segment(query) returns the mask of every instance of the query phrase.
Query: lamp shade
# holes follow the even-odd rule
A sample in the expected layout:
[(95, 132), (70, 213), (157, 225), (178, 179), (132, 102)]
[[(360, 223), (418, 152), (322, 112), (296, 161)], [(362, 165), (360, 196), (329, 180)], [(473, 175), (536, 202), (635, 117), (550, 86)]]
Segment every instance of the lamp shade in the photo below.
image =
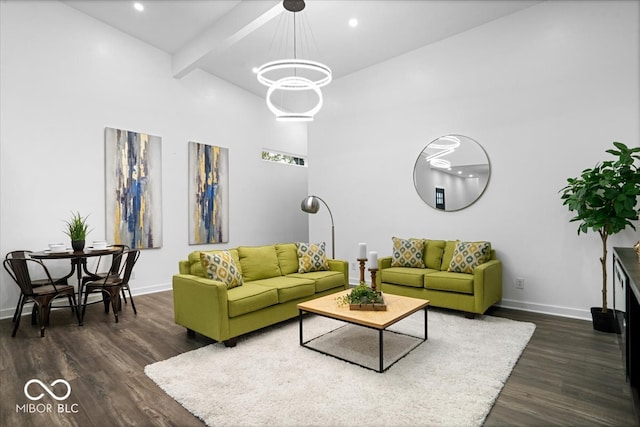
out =
[(325, 205), (329, 214), (331, 219), (332, 249), (332, 258), (335, 259), (335, 230), (333, 216), (329, 207), (325, 201), (319, 197), (313, 195), (309, 195), (302, 201), (301, 206), (302, 211), (307, 213), (314, 214), (319, 211), (320, 203), (321, 202)]
[(318, 212), (319, 210), (320, 205), (318, 199), (314, 196), (308, 196), (302, 201), (301, 205), (301, 208), (304, 212), (314, 214)]

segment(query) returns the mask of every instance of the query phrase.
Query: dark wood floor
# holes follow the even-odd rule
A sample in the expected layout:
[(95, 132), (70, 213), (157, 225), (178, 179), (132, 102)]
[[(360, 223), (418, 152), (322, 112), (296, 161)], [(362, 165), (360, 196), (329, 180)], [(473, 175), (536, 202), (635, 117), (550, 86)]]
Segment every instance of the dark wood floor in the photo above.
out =
[[(208, 344), (213, 341), (198, 335), (194, 338), (188, 338), (185, 329), (174, 324), (171, 291), (135, 297), (139, 315), (135, 317), (129, 305), (124, 308), (118, 324), (114, 323), (112, 315), (105, 315), (99, 305), (89, 306), (84, 327), (78, 327), (67, 309), (53, 312), (45, 338), (40, 339), (37, 327), (31, 325), (29, 317), (24, 317), (16, 338), (10, 338), (12, 326), (10, 319), (0, 321), (0, 426), (203, 426), (201, 422), (168, 396), (144, 375), (143, 369), (147, 365)], [(593, 331), (589, 322), (496, 308), (490, 314), (536, 323), (537, 329), (486, 421), (485, 426), (597, 426), (632, 426), (638, 424), (626, 383), (616, 336)], [(71, 384), (71, 395), (59, 405), (49, 396), (32, 403), (53, 402), (50, 412), (43, 404), (32, 413), (23, 405), (31, 403), (24, 394), (24, 386), (30, 379), (38, 379), (47, 385), (60, 378)], [(29, 389), (32, 395), (45, 391), (34, 383)], [(64, 386), (59, 384), (54, 389), (57, 394), (64, 394)]]

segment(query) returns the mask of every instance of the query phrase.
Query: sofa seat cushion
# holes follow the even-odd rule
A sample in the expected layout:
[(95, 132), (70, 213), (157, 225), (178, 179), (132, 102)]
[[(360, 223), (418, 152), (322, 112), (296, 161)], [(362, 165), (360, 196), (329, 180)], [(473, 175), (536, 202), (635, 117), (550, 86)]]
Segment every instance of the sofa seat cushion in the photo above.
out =
[(284, 303), (292, 300), (315, 295), (315, 283), (311, 280), (301, 278), (286, 276), (282, 276), (277, 278), (265, 279), (252, 282), (261, 286), (271, 288), (277, 291), (278, 303)]
[(381, 269), (381, 282), (422, 288), (424, 287), (424, 278), (425, 274), (437, 272), (437, 270), (422, 268), (396, 267), (389, 268)]
[(229, 317), (235, 317), (262, 309), (274, 305), (278, 304), (278, 294), (276, 289), (269, 287), (261, 286), (254, 283), (245, 283), (244, 285), (227, 290), (228, 307)]
[(424, 287), (428, 289), (437, 290), (456, 292), (460, 293), (473, 294), (473, 275), (471, 274), (447, 272), (437, 272), (425, 275), (424, 283)]
[(316, 293), (339, 287), (343, 287), (345, 286), (343, 273), (338, 271), (317, 271), (319, 272), (301, 273), (296, 273), (286, 276), (291, 277), (313, 280), (315, 283), (315, 291)]

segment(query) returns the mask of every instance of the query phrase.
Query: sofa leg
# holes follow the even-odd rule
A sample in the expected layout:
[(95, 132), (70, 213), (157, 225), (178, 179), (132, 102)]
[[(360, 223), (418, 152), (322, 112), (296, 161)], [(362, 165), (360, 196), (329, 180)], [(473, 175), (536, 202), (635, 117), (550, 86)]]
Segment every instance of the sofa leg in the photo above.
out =
[(467, 312), (465, 312), (465, 318), (470, 319), (474, 319), (475, 317), (475, 313)]
[(187, 336), (190, 337), (194, 337), (195, 335), (195, 331), (191, 329), (187, 328)]
[(225, 340), (224, 343), (225, 347), (230, 347), (228, 348), (235, 347), (237, 344), (237, 338), (233, 337), (235, 338), (228, 339), (230, 340)]

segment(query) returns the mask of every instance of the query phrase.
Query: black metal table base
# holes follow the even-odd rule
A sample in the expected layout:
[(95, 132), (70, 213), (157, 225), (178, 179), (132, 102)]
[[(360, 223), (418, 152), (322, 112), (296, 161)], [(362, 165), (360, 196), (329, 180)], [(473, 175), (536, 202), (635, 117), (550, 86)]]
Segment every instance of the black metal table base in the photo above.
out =
[[(351, 324), (371, 329), (378, 331), (379, 363), (378, 369), (373, 368), (345, 358), (332, 354), (311, 346), (307, 345), (313, 341), (332, 332), (344, 327), (344, 325), (318, 336), (305, 341), (303, 337), (303, 318), (306, 311), (299, 309), (299, 340), (300, 346), (310, 349), (322, 354), (327, 355), (346, 362), (380, 373), (383, 373), (428, 339), (428, 316), (427, 311), (428, 305), (423, 308), (424, 314), (424, 337), (420, 337), (408, 334), (376, 328), (369, 326), (347, 321), (342, 319), (336, 319), (335, 317), (323, 315), (318, 313), (311, 313), (319, 316), (342, 321)], [(390, 364), (384, 368), (384, 342), (383, 335), (384, 331), (422, 340), (402, 354)]]

